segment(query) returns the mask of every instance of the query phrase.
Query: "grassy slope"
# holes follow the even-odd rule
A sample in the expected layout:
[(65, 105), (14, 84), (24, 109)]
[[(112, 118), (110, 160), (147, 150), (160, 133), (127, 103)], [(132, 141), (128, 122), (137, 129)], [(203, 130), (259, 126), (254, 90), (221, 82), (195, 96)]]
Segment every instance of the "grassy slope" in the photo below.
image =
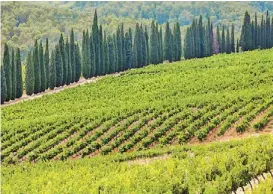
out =
[(92, 117), (112, 116), (139, 109), (148, 108), (155, 108), (160, 109), (173, 106), (185, 107), (189, 104), (202, 104), (210, 102), (224, 102), (233, 100), (238, 98), (249, 99), (255, 95), (272, 94), (273, 56), (272, 58), (272, 49), (264, 51), (256, 51), (237, 54), (225, 55), (219, 55), (203, 59), (197, 59), (169, 64), (151, 65), (145, 68), (130, 70), (118, 77), (108, 77), (95, 84), (91, 84), (67, 90), (57, 94), (43, 96), (42, 98), (13, 105), (2, 109), (3, 132), (23, 126), (27, 126), (31, 123), (45, 123), (51, 121), (84, 116), (88, 115)]
[[(174, 147), (166, 149), (143, 152), (138, 156), (133, 153), (122, 155), (118, 155), (99, 157), (74, 161), (56, 162), (43, 162), (36, 164), (24, 164), (16, 166), (2, 167), (2, 192), (5, 193), (110, 193), (179, 193), (186, 190), (190, 193), (201, 193), (201, 191), (208, 194), (225, 193), (231, 193), (231, 191), (247, 184), (247, 180), (265, 171), (265, 166), (273, 167), (272, 148), (273, 150), (273, 136), (265, 136), (221, 143), (215, 143), (207, 145), (197, 146)], [(154, 155), (161, 155), (169, 152), (171, 157), (165, 160), (153, 161), (145, 165), (128, 164), (122, 161), (132, 159), (139, 156), (150, 157)], [(265, 157), (271, 160), (264, 160)]]

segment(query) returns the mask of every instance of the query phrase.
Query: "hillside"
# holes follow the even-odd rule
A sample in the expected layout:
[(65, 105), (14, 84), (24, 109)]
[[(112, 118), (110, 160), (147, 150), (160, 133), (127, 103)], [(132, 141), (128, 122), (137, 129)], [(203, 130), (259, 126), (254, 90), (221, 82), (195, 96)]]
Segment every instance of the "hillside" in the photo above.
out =
[(151, 18), (162, 24), (169, 20), (172, 23), (178, 21), (182, 27), (182, 36), (184, 36), (186, 26), (190, 24), (193, 18), (201, 14), (211, 18), (213, 24), (230, 25), (234, 22), (236, 37), (240, 34), (244, 13), (247, 9), (253, 15), (256, 11), (259, 17), (267, 11), (268, 9), (272, 16), (273, 10), (273, 2), (267, 2), (197, 2), (134, 2), (134, 7), (131, 2), (1, 2), (2, 30), (2, 46), (6, 42), (13, 47), (20, 47), (23, 59), (25, 58), (27, 51), (33, 49), (34, 39), (44, 39), (48, 36), (50, 43), (50, 47), (57, 42), (61, 32), (65, 33), (65, 37), (73, 27), (75, 31), (76, 40), (82, 40), (82, 30), (91, 27), (91, 23), (95, 8), (98, 8), (99, 18), (99, 23), (103, 25), (105, 30), (109, 32), (116, 30), (116, 27), (123, 22), (125, 23), (125, 28), (134, 27), (136, 22), (141, 22), (145, 25), (150, 26)]
[(46, 95), (41, 98), (16, 104), (2, 108), (2, 163), (14, 163), (25, 161), (51, 160), (84, 157), (113, 152), (123, 152), (154, 147), (158, 145), (181, 144), (188, 143), (193, 137), (203, 141), (212, 132), (215, 136), (225, 135), (231, 128), (240, 133), (254, 128), (262, 130), (272, 118), (273, 111), (272, 102), (273, 90), (272, 86), (273, 64), (272, 49), (263, 51), (257, 51), (226, 55), (218, 55), (207, 58), (190, 60), (168, 64), (154, 65), (139, 69), (132, 69), (116, 77), (108, 76), (93, 84), (89, 84), (70, 89), (51, 95)]

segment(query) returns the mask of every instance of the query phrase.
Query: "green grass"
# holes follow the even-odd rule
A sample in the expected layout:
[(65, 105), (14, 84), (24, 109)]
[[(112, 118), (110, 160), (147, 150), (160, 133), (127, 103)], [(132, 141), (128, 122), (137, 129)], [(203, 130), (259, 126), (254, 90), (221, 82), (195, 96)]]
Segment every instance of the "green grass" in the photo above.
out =
[[(207, 193), (211, 194), (222, 193), (230, 193), (239, 187), (247, 184), (249, 180), (262, 173), (267, 171), (273, 167), (273, 136), (268, 135), (240, 140), (196, 146), (180, 146), (130, 153), (121, 155), (117, 154), (106, 156), (100, 156), (89, 159), (61, 161), (41, 162), (35, 164), (25, 163), (13, 166), (2, 166), (2, 192), (5, 193), (109, 193)], [(163, 160), (153, 160), (148, 164), (127, 163), (126, 160), (142, 157), (149, 157), (166, 154), (167, 152), (171, 157)]]
[(144, 149), (158, 145), (166, 146), (170, 144), (185, 143), (195, 136), (201, 141), (206, 138), (209, 132), (219, 125), (218, 135), (223, 135), (231, 127), (233, 123), (238, 122), (237, 132), (243, 133), (250, 126), (250, 122), (261, 112), (267, 109), (273, 110), (273, 89), (272, 84), (273, 68), (273, 57), (272, 50), (258, 51), (227, 55), (219, 55), (207, 58), (183, 61), (170, 64), (152, 65), (144, 68), (130, 70), (118, 76), (109, 76), (93, 84), (89, 84), (70, 89), (51, 95), (46, 95), (41, 98), (2, 108), (2, 149), (1, 160), (5, 163), (18, 163), (24, 161), (33, 161), (59, 159), (63, 160), (74, 157), (83, 157), (96, 155), (100, 153), (105, 155), (111, 152), (123, 152)]

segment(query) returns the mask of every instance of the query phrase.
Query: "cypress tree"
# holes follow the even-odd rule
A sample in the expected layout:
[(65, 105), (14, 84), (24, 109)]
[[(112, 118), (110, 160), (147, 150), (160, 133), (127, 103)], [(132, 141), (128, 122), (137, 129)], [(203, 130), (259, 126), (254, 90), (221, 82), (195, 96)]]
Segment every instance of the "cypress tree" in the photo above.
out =
[(94, 74), (96, 76), (98, 75), (100, 68), (100, 46), (99, 42), (100, 40), (99, 35), (100, 37), (99, 33), (98, 22), (97, 16), (97, 12), (95, 9), (94, 20), (93, 18), (92, 33), (92, 38), (94, 53), (94, 58), (95, 68), (93, 68)]
[(100, 24), (99, 35), (99, 40), (100, 56), (100, 60), (99, 58), (100, 62), (100, 66), (98, 67), (100, 67), (99, 71), (99, 75), (103, 75), (105, 73), (103, 73), (105, 68), (104, 65), (104, 61), (103, 56), (104, 58), (103, 47), (103, 36), (102, 27)]
[(222, 53), (225, 53), (226, 52), (226, 48), (225, 35), (225, 29), (223, 25), (222, 29), (222, 33), (221, 44), (221, 49)]
[(115, 57), (116, 53), (115, 52), (115, 48), (114, 41), (111, 35), (109, 35), (107, 40), (108, 44), (109, 52), (109, 69), (108, 73), (114, 73), (115, 71), (115, 62), (116, 64), (115, 60), (116, 59)]
[(217, 26), (217, 43), (219, 47), (219, 52), (222, 53), (222, 48), (221, 39), (219, 26)]
[[(70, 60), (71, 74), (71, 78), (70, 83), (76, 82), (75, 81), (75, 74), (76, 70), (75, 63), (75, 47), (74, 32), (72, 28), (70, 36)], [(60, 84), (59, 82), (61, 79), (60, 80), (57, 76), (57, 78), (56, 84), (58, 85)], [(61, 50), (60, 49), (59, 47), (58, 49), (56, 49), (57, 52), (56, 54), (56, 58), (58, 58), (58, 55), (57, 54), (59, 51), (57, 51), (57, 50)], [(58, 70), (58, 65), (56, 63), (56, 67)], [(57, 70), (57, 75), (58, 77), (58, 72)], [(61, 69), (63, 69), (62, 67)]]
[(210, 23), (210, 56), (214, 55), (213, 54), (213, 44), (214, 40), (213, 31), (213, 26), (211, 22)]
[(145, 26), (144, 36), (145, 38), (146, 52), (146, 65), (150, 64), (149, 53), (149, 39), (147, 27)]
[(156, 29), (154, 21), (152, 21), (151, 25), (150, 42), (150, 63), (153, 64), (157, 64), (158, 62), (158, 41)]
[(108, 74), (109, 72), (109, 52), (107, 39), (106, 32), (104, 32), (103, 47), (104, 51), (103, 49), (104, 57), (104, 66), (105, 64), (104, 74)]
[(90, 52), (90, 43), (88, 29), (87, 32), (83, 31), (83, 35), (82, 48), (82, 73), (84, 78), (87, 79), (91, 77), (91, 69)]
[(232, 24), (231, 35), (231, 52), (233, 52), (234, 54), (235, 50), (235, 35), (234, 28), (234, 24)]
[(261, 45), (262, 49), (265, 49), (266, 47), (266, 24), (263, 16), (262, 15), (261, 26)]
[(32, 95), (34, 92), (34, 87), (35, 83), (34, 85), (35, 79), (34, 72), (34, 68), (32, 60), (31, 52), (29, 52), (27, 56), (25, 71), (25, 84), (26, 94), (28, 95)]
[(174, 46), (175, 52), (173, 53), (175, 53), (174, 57), (175, 61), (179, 61), (181, 58), (181, 52), (182, 54), (181, 45), (181, 36), (180, 27), (178, 22), (177, 21), (174, 27)]
[(114, 72), (118, 72), (118, 67), (119, 69), (118, 63), (119, 59), (117, 58), (119, 57), (117, 53), (118, 53), (117, 42), (117, 38), (115, 34), (113, 36), (114, 52), (114, 57), (115, 57), (114, 61), (115, 63), (113, 65), (115, 69), (114, 68)]
[(163, 63), (163, 34), (162, 27), (161, 25), (160, 30), (158, 34), (158, 36), (159, 42), (158, 40), (159, 44), (159, 54), (158, 59), (159, 59), (158, 63)]
[(57, 52), (53, 50), (51, 53), (51, 57), (49, 67), (49, 87), (50, 89), (54, 89), (54, 88), (56, 85), (56, 71), (55, 56), (55, 52)]
[(237, 38), (236, 49), (237, 54), (239, 51), (239, 40)]
[(66, 57), (67, 58), (65, 49), (65, 45), (64, 41), (63, 34), (61, 33), (59, 41), (60, 51), (62, 57), (63, 69), (63, 78), (62, 85), (65, 85), (67, 82), (68, 73), (67, 68), (66, 59), (67, 61)]
[(122, 65), (122, 59), (123, 61), (122, 56), (123, 58), (122, 53), (122, 44), (121, 33), (120, 26), (118, 26), (116, 33), (117, 50), (118, 59), (117, 64), (118, 62), (118, 66), (117, 71), (121, 71)]
[(33, 53), (33, 57), (32, 55), (33, 59), (34, 73), (35, 82), (34, 80), (34, 94), (36, 94), (40, 92), (41, 90), (41, 70), (39, 62), (39, 55), (38, 42), (36, 39), (35, 42)]
[(199, 41), (200, 54), (199, 57), (204, 57), (204, 37), (203, 28), (202, 15), (200, 15), (198, 27), (199, 27), (199, 33), (200, 41), (199, 39), (200, 43)]
[(76, 44), (75, 47), (75, 66), (76, 70), (75, 75), (75, 81), (78, 82), (81, 76), (81, 59), (80, 50), (78, 44)]
[(16, 70), (15, 57), (14, 49), (12, 48), (11, 60), (12, 76), (12, 89), (11, 100), (14, 100), (16, 97), (16, 88), (17, 90), (16, 82), (17, 78), (16, 74), (17, 74)]
[(130, 69), (132, 66), (132, 47), (130, 35), (128, 32), (125, 35), (125, 45), (126, 61), (126, 69)]
[(147, 52), (146, 37), (145, 39), (144, 31), (142, 26), (141, 24), (140, 30), (140, 34), (141, 38), (140, 36), (141, 41), (141, 45), (142, 59), (141, 66), (146, 66), (147, 64), (148, 59), (147, 54), (148, 56)]
[[(62, 86), (63, 80), (62, 81), (63, 77), (63, 65), (62, 58), (60, 50), (60, 46), (58, 45), (56, 45), (55, 50), (55, 55), (54, 55), (56, 70), (56, 85), (57, 87)], [(73, 51), (74, 55), (74, 59), (73, 59), (75, 62), (75, 52)], [(74, 78), (73, 81), (75, 80)], [(74, 50), (76, 49), (72, 49)], [(74, 73), (75, 75), (75, 72)]]
[(167, 22), (166, 25), (165, 33), (164, 38), (164, 60), (166, 60), (170, 62), (172, 62), (172, 34), (169, 26), (169, 22)]
[(46, 89), (48, 89), (49, 85), (49, 51), (48, 38), (46, 38), (46, 47), (44, 57), (45, 65), (46, 79)]
[(253, 44), (254, 46), (254, 48), (258, 48), (258, 25), (257, 18), (257, 14), (255, 11), (255, 26), (254, 35), (255, 39)]
[(90, 35), (89, 42), (89, 50), (90, 54), (89, 55), (90, 57), (89, 62), (91, 66), (91, 73), (90, 77), (92, 77), (96, 76), (96, 71), (97, 73), (96, 67), (97, 69), (95, 62), (96, 58), (95, 57), (95, 53), (96, 53), (94, 49), (95, 49), (95, 47), (93, 41), (92, 35)]
[(22, 67), (21, 63), (20, 50), (21, 49), (17, 48), (16, 57), (16, 74), (17, 72), (16, 77), (16, 98), (20, 98), (22, 96), (23, 92), (23, 88), (22, 73)]
[(271, 23), (271, 47), (273, 47), (273, 18), (272, 16)]
[(271, 34), (270, 30), (271, 32), (270, 25), (270, 18), (268, 10), (267, 9), (266, 20), (266, 38), (265, 36), (266, 40), (266, 48), (270, 48), (271, 42)]
[(185, 59), (189, 59), (192, 58), (192, 45), (193, 47), (191, 39), (192, 37), (191, 30), (190, 26), (189, 28), (187, 28), (185, 37), (184, 42), (184, 57)]
[(247, 51), (251, 49), (252, 47), (252, 32), (251, 27), (250, 16), (246, 10), (245, 14), (243, 26), (242, 25), (241, 40), (240, 38), (241, 42), (242, 50), (245, 51)]
[(126, 58), (125, 43), (125, 39), (124, 26), (122, 22), (121, 27), (121, 35), (122, 49), (122, 70), (125, 70), (126, 66)]
[(251, 42), (252, 42), (251, 46), (251, 50), (255, 49), (255, 25), (253, 21), (251, 23), (251, 30), (252, 38)]
[(46, 72), (44, 58), (43, 48), (42, 41), (40, 41), (39, 52), (39, 61), (41, 72), (41, 91), (45, 91), (46, 87), (46, 81), (47, 83), (46, 76)]
[(12, 70), (10, 62), (10, 57), (8, 45), (5, 42), (4, 51), (3, 62), (3, 66), (5, 71), (6, 85), (6, 91), (7, 89), (6, 96), (6, 101), (9, 101), (11, 99), (12, 95), (12, 73), (11, 69)]
[[(67, 61), (66, 59), (67, 69), (67, 74), (66, 85), (69, 85), (71, 83), (72, 77), (72, 69), (71, 65), (70, 46), (68, 39), (67, 37), (65, 47), (66, 54), (67, 58), (66, 56)], [(54, 57), (55, 58), (53, 54), (53, 58), (55, 61)], [(55, 67), (56, 69), (56, 66)], [(54, 86), (55, 88), (55, 85)]]
[(4, 104), (5, 98), (6, 100), (7, 90), (6, 80), (4, 67), (2, 64), (1, 66), (1, 104)]
[(230, 37), (229, 28), (227, 28), (226, 42), (226, 53), (229, 54), (231, 53), (231, 48)]

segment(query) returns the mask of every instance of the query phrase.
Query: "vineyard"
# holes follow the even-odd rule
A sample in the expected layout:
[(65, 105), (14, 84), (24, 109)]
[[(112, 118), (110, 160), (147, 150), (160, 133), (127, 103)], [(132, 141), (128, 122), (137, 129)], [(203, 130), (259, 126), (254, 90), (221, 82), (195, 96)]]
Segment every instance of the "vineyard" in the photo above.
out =
[(89, 157), (117, 152), (121, 153), (174, 144), (184, 144), (195, 138), (199, 141), (205, 140), (211, 132), (216, 136), (221, 136), (231, 129), (235, 130), (238, 134), (247, 131), (261, 131), (272, 122), (273, 112), (273, 57), (272, 50), (258, 51), (227, 55), (219, 55), (203, 59), (196, 59), (161, 65), (151, 65), (142, 69), (130, 70), (115, 77), (107, 76), (94, 84), (89, 84), (70, 89), (51, 95), (46, 95), (40, 98), (2, 108), (2, 144), (1, 161), (5, 164), (14, 164), (29, 161), (34, 162), (52, 160), (62, 160)]
[[(60, 161), (48, 162), (40, 162), (36, 164), (28, 164), (6, 167), (2, 168), (2, 192), (5, 193), (111, 193), (187, 193), (228, 194), (247, 184), (261, 174), (268, 171), (273, 168), (273, 136), (269, 135), (261, 135), (263, 136), (249, 138), (242, 140), (235, 140), (223, 143), (213, 143), (205, 145), (195, 145), (173, 146), (149, 150), (128, 153), (94, 157), (90, 159)], [(260, 187), (255, 189), (256, 193), (262, 194), (258, 191), (266, 191), (271, 194), (272, 183), (270, 180), (262, 181)], [(133, 159), (142, 158), (151, 158), (157, 156), (158, 160), (151, 160), (145, 164), (138, 162), (132, 162)], [(167, 156), (164, 160), (159, 158), (161, 156)]]

